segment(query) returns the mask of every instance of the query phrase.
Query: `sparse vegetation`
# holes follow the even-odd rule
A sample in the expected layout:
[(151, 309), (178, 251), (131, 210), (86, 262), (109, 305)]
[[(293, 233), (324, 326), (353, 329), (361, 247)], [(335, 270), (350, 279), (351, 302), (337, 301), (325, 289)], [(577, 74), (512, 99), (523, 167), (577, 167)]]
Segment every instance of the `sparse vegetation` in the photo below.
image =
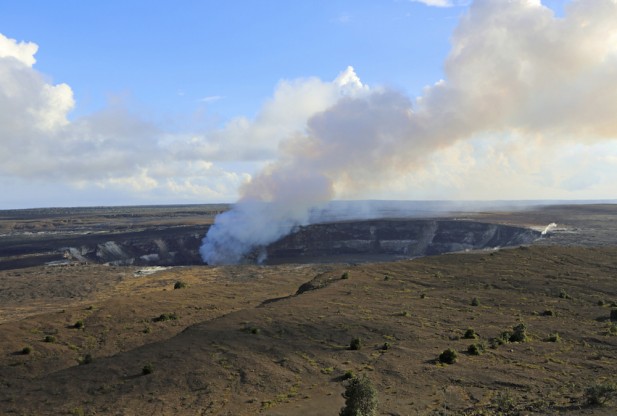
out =
[(341, 378), (343, 379), (341, 380), (348, 380), (354, 378), (354, 372), (351, 370), (347, 370), (343, 375)]
[(472, 328), (468, 328), (465, 332), (463, 336), (464, 339), (475, 339), (478, 337), (474, 329)]
[(548, 342), (561, 342), (561, 338), (559, 334), (557, 333), (553, 333), (548, 336), (546, 340)]
[(94, 361), (93, 356), (89, 353), (79, 360), (80, 365), (84, 365), (92, 363)]
[(438, 361), (445, 364), (454, 364), (458, 360), (458, 356), (457, 352), (453, 349), (450, 348), (445, 350), (438, 356)]
[(373, 416), (377, 414), (378, 399), (376, 390), (368, 377), (365, 375), (361, 378), (353, 378), (349, 383), (343, 395), (345, 399), (345, 407), (341, 409), (339, 416)]
[(585, 399), (585, 403), (590, 406), (601, 406), (605, 404), (609, 401), (613, 399), (617, 394), (617, 384), (608, 382), (603, 383), (595, 384), (586, 389), (584, 397)]
[(46, 335), (43, 340), (44, 342), (49, 343), (55, 343), (56, 341), (56, 337), (52, 335)]
[(27, 355), (31, 354), (33, 350), (32, 347), (28, 346), (25, 346), (21, 351), (21, 352), (23, 355)]
[(480, 303), (477, 297), (474, 297), (471, 302), (470, 304), (475, 307), (480, 305)]
[(154, 366), (150, 363), (148, 363), (144, 365), (142, 369), (142, 375), (147, 375), (153, 373), (154, 369)]
[(154, 322), (162, 322), (172, 320), (177, 320), (178, 318), (176, 314), (177, 313), (164, 313), (153, 319)]
[(349, 274), (348, 272), (344, 272), (341, 276), (341, 279), (349, 279)]
[(174, 289), (182, 289), (187, 287), (187, 284), (185, 282), (178, 280), (180, 281), (176, 281), (174, 285)]
[(362, 342), (360, 338), (353, 338), (350, 343), (350, 345), (349, 349), (352, 350), (357, 350), (361, 349), (362, 345)]
[(547, 309), (548, 310), (544, 310), (541, 314), (541, 316), (554, 316), (555, 314), (553, 310)]
[(382, 345), (381, 350), (389, 350), (391, 348), (391, 344), (388, 342), (386, 342)]
[(525, 324), (521, 323), (513, 327), (513, 331), (509, 338), (510, 343), (511, 342), (527, 342), (528, 340), (528, 336), (526, 332), (527, 328)]
[(73, 327), (77, 329), (83, 329), (84, 327), (85, 326), (83, 321), (81, 320), (79, 320), (74, 323)]
[(609, 319), (613, 322), (617, 322), (617, 309), (612, 309), (610, 313)]
[(481, 355), (484, 351), (484, 346), (481, 344), (476, 344), (478, 343), (474, 344), (471, 344), (468, 348), (468, 350), (467, 350), (470, 355)]
[(564, 299), (571, 299), (571, 296), (564, 290), (566, 289), (560, 289), (558, 297)]

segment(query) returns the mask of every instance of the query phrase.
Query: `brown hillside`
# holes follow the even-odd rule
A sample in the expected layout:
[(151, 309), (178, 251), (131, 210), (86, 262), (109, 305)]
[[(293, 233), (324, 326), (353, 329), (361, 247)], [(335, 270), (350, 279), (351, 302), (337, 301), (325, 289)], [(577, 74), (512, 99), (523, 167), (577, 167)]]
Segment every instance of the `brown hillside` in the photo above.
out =
[[(367, 374), (379, 392), (379, 415), (481, 414), (615, 414), (617, 408), (611, 400), (601, 407), (586, 406), (585, 389), (598, 383), (613, 382), (617, 366), (617, 327), (609, 321), (611, 302), (617, 301), (617, 248), (540, 247), (533, 246), (475, 254), (454, 254), (406, 261), (348, 266), (343, 265), (208, 267), (173, 268), (150, 275), (134, 275), (135, 269), (98, 266), (72, 266), (25, 269), (2, 274), (0, 390), (0, 414), (221, 415), (336, 415), (343, 404), (344, 373)], [(529, 340), (498, 345), (493, 339), (524, 322)], [(438, 363), (437, 356), (448, 347), (458, 351), (458, 361), (451, 365)], [(470, 343), (486, 347), (482, 355), (467, 354)], [(362, 349), (348, 349), (352, 338), (360, 338)], [(175, 314), (177, 319), (154, 322), (162, 314)], [(478, 339), (463, 338), (468, 328), (473, 328)], [(186, 288), (172, 289), (177, 280), (188, 283)], [(151, 365), (152, 374), (141, 374), (146, 365)], [(70, 327), (82, 320), (83, 328)], [(45, 336), (53, 336), (53, 342), (44, 342)], [(558, 342), (548, 340), (559, 333)]]

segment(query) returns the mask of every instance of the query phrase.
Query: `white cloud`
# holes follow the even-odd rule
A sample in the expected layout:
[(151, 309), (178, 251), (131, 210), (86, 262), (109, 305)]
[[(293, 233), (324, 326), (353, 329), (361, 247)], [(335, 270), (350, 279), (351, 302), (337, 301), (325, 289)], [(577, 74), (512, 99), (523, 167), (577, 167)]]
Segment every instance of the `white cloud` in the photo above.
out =
[[(473, 0), (409, 0), (412, 2), (421, 3), (427, 6), (444, 8), (468, 6)], [(527, 0), (530, 1), (537, 1), (535, 0)]]
[(5, 36), (0, 33), (0, 58), (12, 58), (31, 68), (36, 61), (34, 56), (38, 50), (38, 45), (30, 42), (18, 42)]
[(453, 3), (449, 0), (411, 0), (412, 2), (416, 2), (424, 4), (428, 6), (443, 7), (452, 7)]
[(214, 95), (212, 96), (208, 96), (204, 97), (199, 100), (201, 102), (208, 103), (212, 103), (220, 100), (224, 98), (224, 97), (218, 95)]
[[(66, 84), (54, 84), (35, 69), (37, 45), (0, 37), (0, 183), (61, 183), (65, 188), (71, 186), (147, 199), (159, 196), (168, 200), (235, 199), (237, 189), (253, 177), (254, 190), (244, 187), (246, 195), (275, 195), (280, 188), (301, 191), (298, 201), (314, 186), (318, 197), (474, 198), (567, 198), (614, 197), (617, 121), (613, 113), (617, 103), (617, 25), (617, 3), (613, 0), (572, 0), (561, 18), (536, 0), (477, 0), (466, 12), (452, 37), (452, 49), (445, 63), (444, 80), (426, 88), (418, 101), (396, 92), (364, 85), (351, 66), (331, 81), (309, 78), (280, 81), (254, 118), (237, 117), (214, 131), (171, 133), (117, 105), (70, 122), (67, 117), (74, 105), (72, 89)], [(269, 189), (267, 183), (276, 174), (298, 180)], [(213, 102), (223, 97), (209, 96), (204, 102)], [(261, 175), (255, 172), (268, 165)]]

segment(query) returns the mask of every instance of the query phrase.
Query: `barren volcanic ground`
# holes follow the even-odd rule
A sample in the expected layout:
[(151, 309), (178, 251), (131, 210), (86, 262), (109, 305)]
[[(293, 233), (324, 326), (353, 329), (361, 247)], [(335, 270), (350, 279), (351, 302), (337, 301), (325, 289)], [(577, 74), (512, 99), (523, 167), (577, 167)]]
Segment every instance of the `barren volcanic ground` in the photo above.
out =
[[(159, 269), (78, 261), (44, 266), (44, 252), (58, 256), (46, 233), (42, 240), (29, 239), (15, 230), (56, 232), (63, 246), (79, 221), (87, 223), (79, 233), (110, 233), (110, 223), (121, 232), (134, 232), (140, 222), (154, 236), (154, 229), (207, 226), (215, 213), (205, 213), (203, 207), (156, 209), (135, 218), (119, 208), (112, 219), (104, 209), (42, 218), (20, 212), (5, 213), (0, 222), (3, 235), (0, 274), (0, 415), (336, 415), (344, 404), (345, 374), (367, 375), (377, 390), (379, 415), (434, 415), (617, 414), (617, 402), (610, 398), (601, 406), (589, 406), (587, 388), (617, 381), (617, 325), (609, 319), (617, 303), (617, 205), (587, 205), (545, 207), (515, 212), (457, 213), (454, 218), (541, 229), (553, 221), (558, 225), (549, 237), (507, 249), (482, 250), (387, 262), (360, 263), (320, 262), (297, 264), (222, 266), (187, 265)], [(440, 363), (437, 356), (447, 348), (458, 351), (458, 360), (453, 364)], [(503, 335), (524, 323), (527, 337), (518, 342)], [(359, 350), (349, 349), (353, 338), (362, 341)], [(479, 356), (467, 351), (472, 344), (478, 345)]]

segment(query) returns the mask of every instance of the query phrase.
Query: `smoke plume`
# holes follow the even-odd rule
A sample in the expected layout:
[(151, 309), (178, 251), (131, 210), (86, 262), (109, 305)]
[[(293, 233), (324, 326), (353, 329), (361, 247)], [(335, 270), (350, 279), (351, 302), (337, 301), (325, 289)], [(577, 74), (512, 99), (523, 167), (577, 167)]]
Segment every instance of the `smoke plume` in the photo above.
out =
[(565, 142), (590, 143), (617, 138), (617, 120), (614, 116), (617, 97), (617, 0), (575, 0), (568, 4), (564, 17), (558, 17), (538, 0), (476, 0), (462, 18), (452, 37), (452, 47), (444, 65), (444, 79), (425, 89), (421, 96), (413, 100), (398, 91), (386, 88), (363, 89), (360, 93), (343, 94), (333, 106), (309, 119), (304, 131), (281, 143), (279, 157), (244, 186), (241, 198), (231, 211), (220, 215), (205, 237), (201, 251), (204, 261), (210, 264), (235, 263), (291, 231), (294, 227), (308, 223), (311, 210), (334, 198), (352, 197), (360, 192), (381, 187), (398, 176), (424, 169), (431, 157), (459, 143), (480, 137), (510, 137), (522, 139), (517, 145), (524, 147), (526, 141), (541, 141), (551, 143), (556, 147)]

